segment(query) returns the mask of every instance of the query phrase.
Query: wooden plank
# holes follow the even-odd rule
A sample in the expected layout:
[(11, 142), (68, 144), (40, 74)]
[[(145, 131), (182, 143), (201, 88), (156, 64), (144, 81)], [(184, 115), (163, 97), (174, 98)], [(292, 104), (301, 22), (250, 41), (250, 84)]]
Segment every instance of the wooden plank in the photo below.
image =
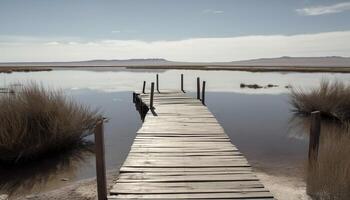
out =
[[(182, 92), (166, 91), (155, 92), (153, 101), (154, 109), (145, 115), (143, 126), (137, 131), (137, 135), (132, 145), (128, 156), (120, 170), (120, 174), (110, 193), (109, 199), (252, 199), (274, 199), (271, 194), (261, 183), (253, 172), (246, 159), (231, 142), (224, 130), (209, 110), (199, 100), (188, 97)], [(149, 106), (150, 94), (138, 94), (136, 98)]]
[(273, 198), (273, 197), (270, 192), (235, 192), (231, 193), (200, 193), (172, 194), (118, 194), (120, 195), (114, 197), (110, 197), (110, 199), (116, 199), (120, 198), (124, 199), (129, 198), (137, 198), (158, 199), (164, 199), (168, 198), (179, 199), (206, 199), (210, 198), (210, 199), (214, 198), (223, 199), (227, 198), (234, 199), (240, 199), (259, 198), (263, 198), (266, 200), (266, 198)]

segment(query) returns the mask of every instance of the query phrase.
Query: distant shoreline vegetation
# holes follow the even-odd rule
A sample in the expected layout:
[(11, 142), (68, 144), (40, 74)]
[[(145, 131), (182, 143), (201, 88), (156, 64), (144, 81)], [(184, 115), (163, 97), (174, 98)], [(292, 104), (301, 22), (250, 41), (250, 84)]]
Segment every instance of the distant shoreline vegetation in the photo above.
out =
[(22, 72), (30, 72), (47, 71), (52, 71), (52, 69), (51, 68), (35, 67), (0, 67), (0, 73), (5, 73)]
[(0, 73), (25, 72), (50, 71), (57, 69), (72, 69), (83, 68), (87, 69), (112, 68), (118, 69), (119, 68), (146, 70), (155, 70), (159, 69), (164, 70), (195, 70), (218, 71), (236, 71), (259, 72), (283, 72), (288, 73), (288, 72), (311, 73), (350, 73), (350, 67), (329, 67), (307, 66), (297, 66), (293, 67), (289, 66), (241, 66), (219, 65), (146, 65), (95, 65), (70, 65), (65, 64), (61, 65), (54, 65), (47, 67), (39, 65), (37, 66), (30, 65), (26, 66), (22, 65), (15, 66), (0, 66)]
[(88, 107), (80, 104), (68, 98), (60, 91), (46, 89), (34, 82), (20, 88), (12, 94), (4, 94), (0, 95), (0, 163), (5, 164), (15, 164), (38, 159), (50, 155), (59, 154), (64, 151), (70, 149), (83, 145), (85, 142), (84, 138), (92, 133), (97, 120), (102, 119), (99, 110), (92, 110)]

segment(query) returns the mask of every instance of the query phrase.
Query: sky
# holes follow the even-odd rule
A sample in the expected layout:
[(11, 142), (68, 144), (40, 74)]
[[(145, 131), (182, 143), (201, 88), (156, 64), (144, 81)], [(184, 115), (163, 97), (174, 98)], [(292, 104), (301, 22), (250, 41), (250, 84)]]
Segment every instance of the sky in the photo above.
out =
[(292, 56), (350, 56), (350, 1), (325, 0), (197, 0), (0, 0), (0, 62), (47, 61), (70, 61), (100, 59), (164, 58), (169, 60), (198, 62), (231, 61), (269, 57)]

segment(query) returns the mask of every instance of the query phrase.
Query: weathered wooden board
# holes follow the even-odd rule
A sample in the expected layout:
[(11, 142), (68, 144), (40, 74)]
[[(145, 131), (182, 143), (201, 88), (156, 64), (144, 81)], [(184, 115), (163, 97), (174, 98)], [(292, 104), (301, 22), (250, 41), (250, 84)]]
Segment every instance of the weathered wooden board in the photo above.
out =
[[(164, 91), (154, 94), (154, 110), (146, 114), (143, 125), (138, 131), (128, 156), (120, 170), (120, 174), (110, 193), (109, 199), (240, 199), (263, 200), (274, 199), (271, 194), (256, 177), (244, 156), (239, 152), (211, 112), (199, 100), (186, 96), (183, 92)], [(137, 98), (148, 106), (151, 98), (149, 94), (138, 94)]]

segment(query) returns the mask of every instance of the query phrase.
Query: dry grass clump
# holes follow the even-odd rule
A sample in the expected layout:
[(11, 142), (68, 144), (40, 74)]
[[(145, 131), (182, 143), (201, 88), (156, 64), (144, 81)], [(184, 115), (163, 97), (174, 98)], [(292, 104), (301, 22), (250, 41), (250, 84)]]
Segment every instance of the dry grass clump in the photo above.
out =
[(318, 157), (317, 161), (309, 171), (308, 170), (307, 181), (308, 190), (316, 199), (329, 200), (346, 200), (350, 199), (350, 132), (348, 128), (337, 127), (335, 126), (327, 128), (323, 126), (323, 130), (321, 134), (321, 138)]
[(290, 102), (293, 107), (295, 112), (302, 114), (309, 114), (314, 111), (320, 111), (322, 116), (337, 119), (341, 121), (350, 121), (350, 86), (343, 83), (344, 82), (336, 81), (331, 82), (327, 80), (322, 80), (318, 88), (314, 88), (310, 90), (305, 90), (298, 88), (292, 88), (290, 95)]
[(58, 153), (64, 150), (73, 148), (80, 145), (84, 142), (83, 138), (92, 132), (96, 122), (100, 117), (98, 111), (92, 111), (86, 106), (80, 105), (72, 100), (66, 98), (61, 91), (50, 91), (34, 83), (23, 87), (13, 94), (0, 95), (0, 163), (13, 164), (35, 159), (40, 157), (50, 155), (50, 153)]

